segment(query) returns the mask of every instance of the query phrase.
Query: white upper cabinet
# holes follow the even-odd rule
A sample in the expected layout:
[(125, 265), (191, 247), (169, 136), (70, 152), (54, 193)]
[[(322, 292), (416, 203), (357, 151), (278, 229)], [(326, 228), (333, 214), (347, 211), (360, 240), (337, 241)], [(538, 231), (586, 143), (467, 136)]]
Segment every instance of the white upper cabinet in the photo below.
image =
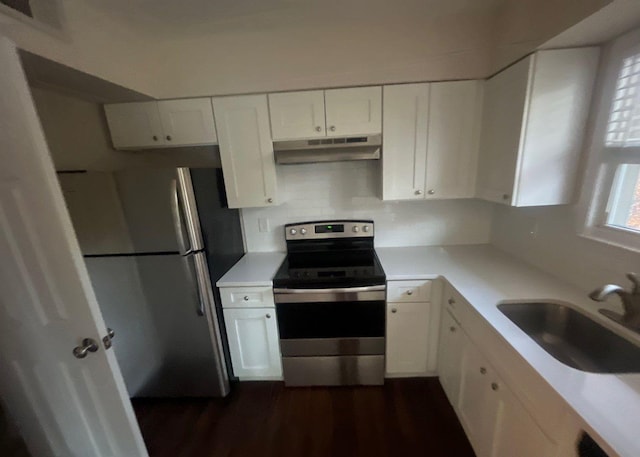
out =
[(229, 207), (234, 208), (271, 206), (277, 204), (277, 194), (276, 171), (270, 129), (267, 95), (249, 95), (243, 96), (213, 98), (214, 113), (217, 127), (222, 166)]
[(157, 102), (153, 102), (128, 103), (105, 105), (104, 107), (114, 147), (118, 149), (156, 147), (164, 145), (164, 136), (159, 112)]
[(425, 198), (470, 198), (474, 196), (477, 167), (482, 108), (483, 85), (482, 81), (450, 82), (432, 83), (430, 90), (427, 145), (426, 182)]
[(308, 138), (325, 137), (325, 108), (324, 91), (318, 90), (316, 91), (307, 91), (269, 94), (269, 108), (271, 123), (272, 137), (274, 141)]
[(116, 104), (105, 105), (105, 111), (113, 143), (116, 149), (137, 149), (161, 147), (175, 147), (213, 144), (217, 143), (216, 131), (210, 97), (209, 98), (188, 99)]
[(217, 143), (217, 137), (213, 114), (211, 98), (200, 98), (198, 99), (184, 99), (159, 101), (158, 104), (166, 145), (181, 145), (179, 146), (213, 144)]
[(325, 90), (325, 101), (327, 136), (333, 137), (376, 134), (381, 132), (382, 126), (382, 90), (381, 86)]
[(380, 86), (370, 87), (278, 93), (269, 95), (269, 108), (271, 123), (272, 139), (276, 141), (302, 139), (310, 139), (324, 137), (339, 137), (376, 134), (381, 133), (382, 123), (382, 90)]
[(395, 200), (447, 198), (469, 198), (474, 196), (482, 99), (482, 81), (463, 81), (458, 82), (428, 83), (384, 86), (383, 177), (383, 200)]
[(383, 200), (418, 199), (424, 198), (426, 160), (427, 154), (427, 137), (429, 106), (429, 83), (384, 86), (384, 121), (382, 165), (383, 173)]
[(539, 51), (489, 79), (486, 84), (480, 150), (477, 196), (486, 200), (517, 206), (536, 206), (566, 204), (572, 201), (576, 174), (598, 61), (599, 52), (597, 48), (572, 49)]

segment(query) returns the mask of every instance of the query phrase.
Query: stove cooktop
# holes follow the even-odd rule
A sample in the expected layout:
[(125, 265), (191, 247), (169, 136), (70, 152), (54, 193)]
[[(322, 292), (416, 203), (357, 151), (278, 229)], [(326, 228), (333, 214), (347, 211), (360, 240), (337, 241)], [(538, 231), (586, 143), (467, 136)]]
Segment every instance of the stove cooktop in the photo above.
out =
[(273, 280), (274, 287), (305, 288), (351, 287), (385, 284), (385, 275), (374, 249), (365, 251), (347, 251), (326, 253), (320, 252), (291, 253), (285, 258)]

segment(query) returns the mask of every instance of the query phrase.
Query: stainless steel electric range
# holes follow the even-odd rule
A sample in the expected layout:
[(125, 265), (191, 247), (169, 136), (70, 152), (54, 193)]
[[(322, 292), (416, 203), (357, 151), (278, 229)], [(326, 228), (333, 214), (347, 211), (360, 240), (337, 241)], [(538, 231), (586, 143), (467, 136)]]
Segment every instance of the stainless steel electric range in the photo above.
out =
[(287, 256), (273, 280), (285, 384), (289, 386), (334, 385), (381, 385), (384, 379), (386, 277), (374, 250), (374, 223), (370, 220), (338, 220), (297, 223), (285, 225)]

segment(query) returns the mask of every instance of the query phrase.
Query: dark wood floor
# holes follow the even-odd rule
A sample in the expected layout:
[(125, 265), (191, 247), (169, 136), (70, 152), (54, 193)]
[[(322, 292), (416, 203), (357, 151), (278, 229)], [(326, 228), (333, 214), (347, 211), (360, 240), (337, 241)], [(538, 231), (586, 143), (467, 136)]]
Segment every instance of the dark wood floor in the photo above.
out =
[(282, 383), (240, 383), (230, 397), (223, 400), (132, 400), (151, 457), (225, 456), (242, 457), (264, 456), (283, 457), (367, 457), (390, 456), (475, 457), (471, 447), (436, 378), (424, 379), (387, 380), (384, 387), (285, 388)]

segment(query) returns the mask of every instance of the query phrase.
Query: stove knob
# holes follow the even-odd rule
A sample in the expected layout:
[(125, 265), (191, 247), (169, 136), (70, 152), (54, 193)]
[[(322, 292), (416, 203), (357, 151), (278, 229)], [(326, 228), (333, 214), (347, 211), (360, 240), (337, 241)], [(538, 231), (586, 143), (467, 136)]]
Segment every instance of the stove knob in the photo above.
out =
[(358, 233), (359, 231), (359, 227), (357, 226), (353, 226), (352, 230), (354, 233)]
[(369, 232), (370, 228), (368, 225), (364, 225), (366, 226), (363, 226), (363, 231), (365, 232)]
[(290, 233), (291, 235), (295, 235), (297, 234), (297, 230), (295, 228), (291, 228), (293, 229), (290, 229)]
[(301, 235), (306, 235), (307, 231), (305, 228), (302, 228), (300, 231)]

